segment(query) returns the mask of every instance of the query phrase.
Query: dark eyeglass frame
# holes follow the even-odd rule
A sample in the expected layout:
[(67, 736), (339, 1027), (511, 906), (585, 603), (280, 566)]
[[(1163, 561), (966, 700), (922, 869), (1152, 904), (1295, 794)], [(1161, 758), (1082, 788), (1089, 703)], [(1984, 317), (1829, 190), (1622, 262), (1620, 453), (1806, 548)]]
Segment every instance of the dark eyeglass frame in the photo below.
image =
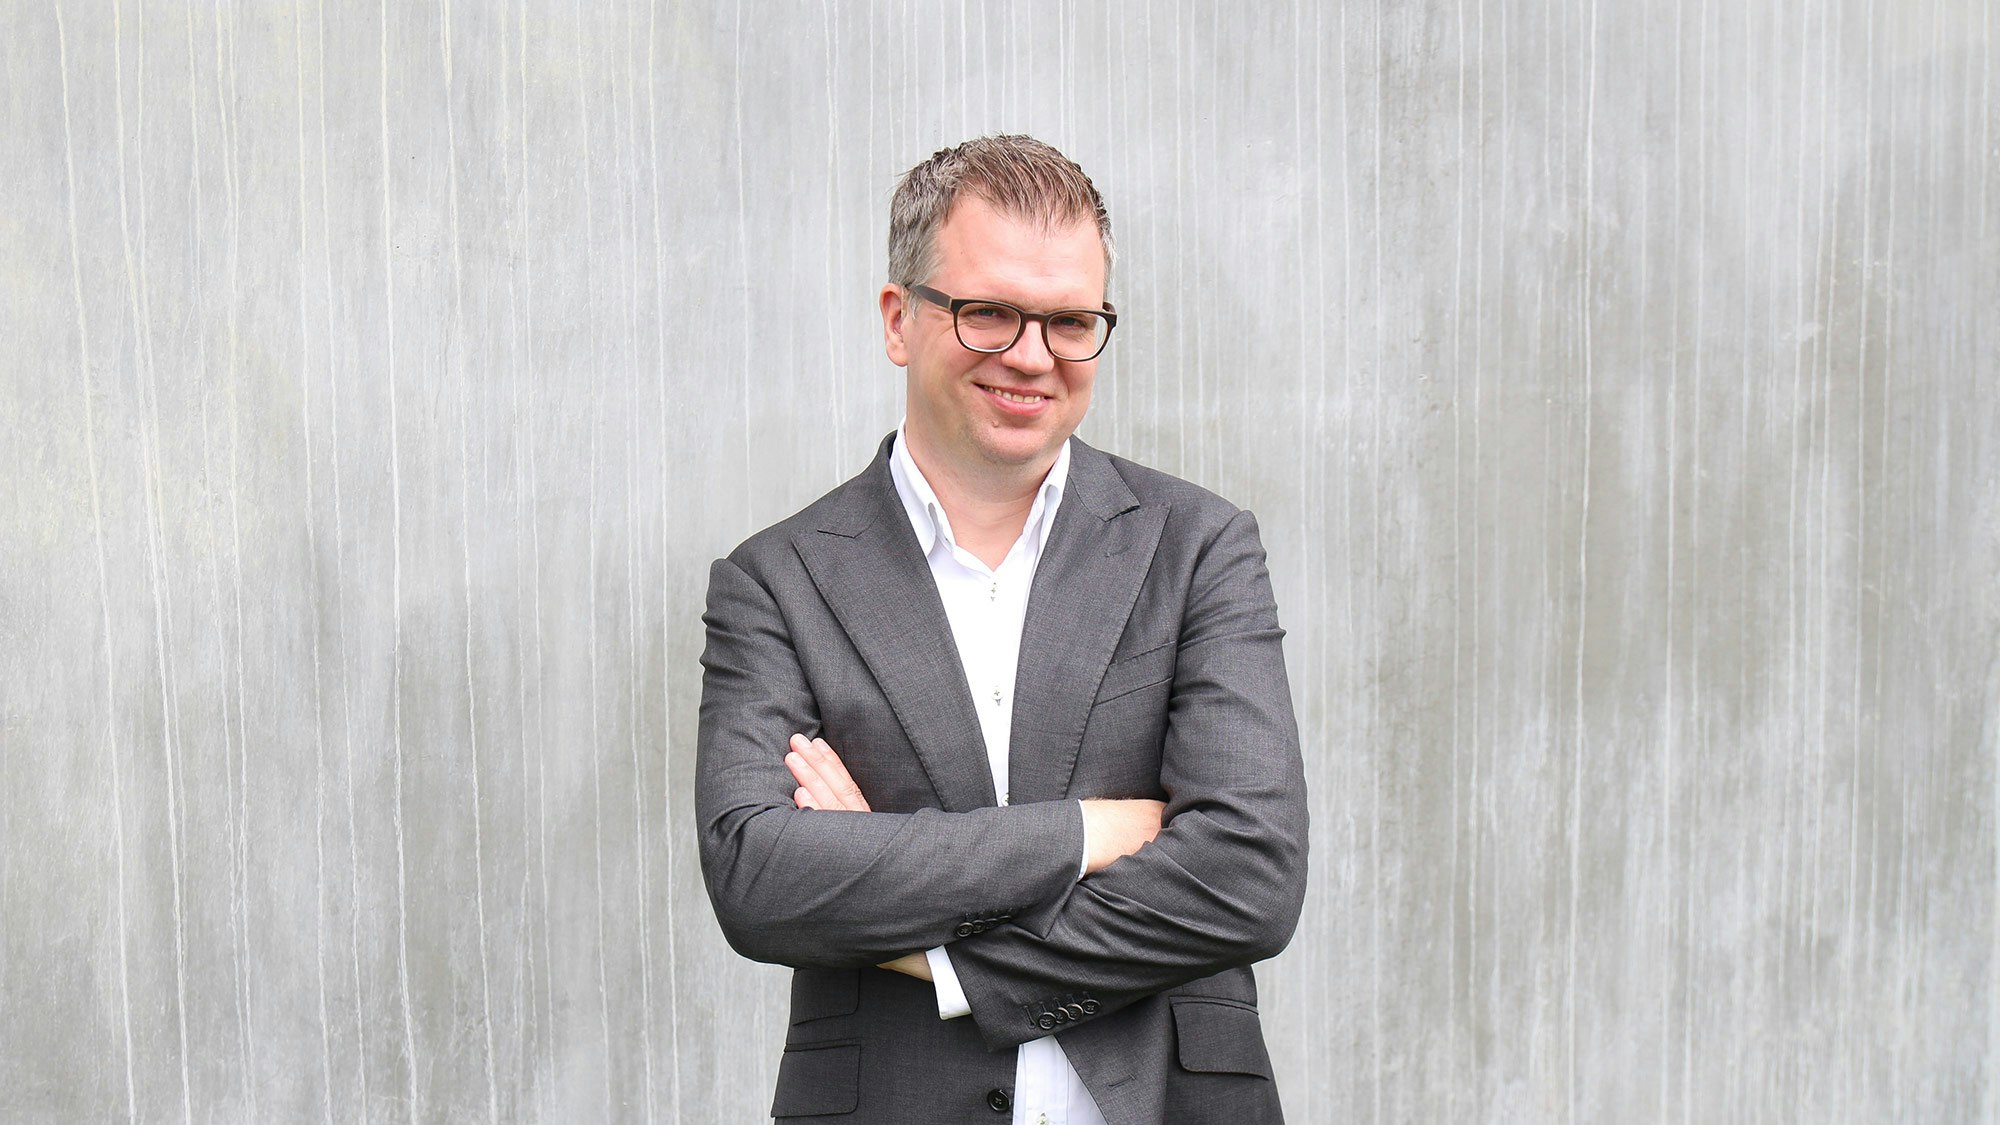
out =
[[(1118, 315), (1109, 301), (1101, 308), (1062, 308), (1043, 313), (1031, 312), (1009, 302), (986, 298), (955, 298), (927, 285), (914, 284), (907, 287), (910, 292), (948, 311), (952, 316), (955, 336), (963, 348), (985, 354), (999, 354), (1010, 350), (1019, 340), (1031, 321), (1040, 323), (1045, 345), (1053, 357), (1066, 362), (1089, 362), (1101, 354), (1108, 342), (1117, 323)], [(1015, 334), (1003, 347), (980, 347), (967, 343), (960, 328), (959, 313), (962, 308), (973, 305), (995, 306), (1013, 311), (1018, 318)], [(1095, 350), (1086, 356), (1075, 358), (1057, 355), (1048, 330), (1049, 319), (1071, 313), (1081, 313), (1101, 317), (1105, 323), (1105, 331)]]

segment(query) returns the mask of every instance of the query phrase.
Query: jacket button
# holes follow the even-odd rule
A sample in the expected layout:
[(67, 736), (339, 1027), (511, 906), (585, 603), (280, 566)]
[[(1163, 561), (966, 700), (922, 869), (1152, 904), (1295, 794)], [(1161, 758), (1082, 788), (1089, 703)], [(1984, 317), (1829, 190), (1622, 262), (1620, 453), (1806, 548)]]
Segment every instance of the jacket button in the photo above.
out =
[(1035, 1019), (1035, 1026), (1044, 1031), (1051, 1030), (1057, 1025), (1057, 1021), (1054, 1015), (1048, 1012), (1043, 1012)]
[(972, 936), (976, 930), (971, 922), (962, 922), (956, 927), (955, 932), (956, 936), (963, 938)]
[(1073, 1021), (1083, 1018), (1087, 1014), (1082, 1004), (1072, 1003), (1066, 1006), (1065, 1010)]
[(1097, 1001), (1087, 998), (1080, 1003), (1084, 1015), (1095, 1015), (1099, 1009), (1099, 1005)]
[(989, 1091), (986, 1096), (986, 1102), (993, 1111), (999, 1113), (1007, 1112), (1011, 1107), (1011, 1097), (1005, 1089), (996, 1088)]

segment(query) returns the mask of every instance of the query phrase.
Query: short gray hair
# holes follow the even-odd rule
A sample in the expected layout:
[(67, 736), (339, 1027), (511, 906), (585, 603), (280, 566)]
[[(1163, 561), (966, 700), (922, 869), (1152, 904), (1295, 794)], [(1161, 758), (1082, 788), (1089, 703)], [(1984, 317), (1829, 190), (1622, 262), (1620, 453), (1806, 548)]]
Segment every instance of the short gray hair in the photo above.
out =
[(1082, 222), (1094, 222), (1104, 248), (1107, 285), (1113, 260), (1113, 242), (1108, 214), (1102, 196), (1082, 169), (1052, 146), (1026, 135), (999, 135), (979, 138), (936, 152), (903, 175), (892, 197), (888, 245), (889, 282), (906, 288), (926, 280), (937, 269), (937, 237), (961, 192), (969, 192), (1007, 214), (1037, 222), (1050, 231)]

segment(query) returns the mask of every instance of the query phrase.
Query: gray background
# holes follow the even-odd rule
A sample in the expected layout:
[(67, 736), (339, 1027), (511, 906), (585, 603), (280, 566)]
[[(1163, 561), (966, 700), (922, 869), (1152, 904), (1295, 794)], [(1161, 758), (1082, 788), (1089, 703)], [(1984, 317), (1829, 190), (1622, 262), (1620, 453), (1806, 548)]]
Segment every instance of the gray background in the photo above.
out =
[(98, 1), (10, 4), (0, 16), (0, 372), (0, 1119), (755, 1121), (767, 1103), (783, 1026), (783, 972), (737, 959), (720, 942), (695, 868), (688, 803), (705, 563), (857, 469), (900, 411), (873, 304), (893, 175), (942, 144), (993, 129), (1035, 131), (1080, 159), (1108, 195), (1123, 253), (1112, 294), (1124, 312), (1086, 438), (1214, 488), (1260, 513), (1285, 621), (1314, 809), (1311, 896), (1297, 940), (1264, 974), (1267, 1032), (1296, 1121), (1992, 1121), (2000, 1091), (1995, 802), (2000, 752), (2000, 4), (1983, 0), (1004, 4), (156, 4)]

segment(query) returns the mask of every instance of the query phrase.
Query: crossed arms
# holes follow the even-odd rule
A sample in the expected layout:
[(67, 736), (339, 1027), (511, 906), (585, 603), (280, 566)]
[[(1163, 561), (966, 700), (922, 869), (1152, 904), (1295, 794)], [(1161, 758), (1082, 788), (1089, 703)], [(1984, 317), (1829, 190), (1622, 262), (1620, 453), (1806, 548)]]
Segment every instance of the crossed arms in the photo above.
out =
[[(1117, 727), (1111, 707), (1164, 706), (1156, 771), (1141, 788), (1164, 797), (1163, 826), (1144, 849), (1144, 806), (1119, 807), (1125, 823), (1100, 832), (1090, 807), (1066, 800), (962, 811), (861, 812), (831, 791), (819, 797), (786, 764), (790, 736), (821, 733), (822, 706), (813, 681), (833, 679), (792, 623), (809, 619), (817, 594), (788, 551), (740, 552), (712, 568), (696, 792), (704, 871), (725, 937), (748, 958), (801, 967), (872, 967), (945, 943), (982, 1035), (994, 1049), (1046, 1034), (1021, 1017), (1023, 1008), (1053, 995), (1088, 993), (1106, 1014), (1157, 992), (1273, 955), (1290, 939), (1304, 894), (1306, 821), (1302, 770), (1264, 557), (1253, 519), (1239, 511), (1207, 532), (1179, 570), (1154, 562), (1179, 617), (1163, 702), (1140, 692), (1098, 701), (1080, 753), (1090, 756), (1100, 711)], [(1006, 913), (1014, 920), (962, 939), (955, 932), (967, 916)], [(1090, 874), (1077, 880), (1090, 815)], [(877, 690), (858, 666), (846, 690)]]
[[(1083, 874), (1096, 873), (1117, 859), (1135, 852), (1159, 834), (1165, 803), (1150, 799), (1087, 799), (1080, 802), (1085, 831)], [(800, 809), (869, 813), (873, 811), (861, 789), (827, 741), (795, 733), (790, 740), (785, 762), (798, 786), (793, 794), (794, 805)], [(934, 980), (930, 960), (924, 952), (913, 952), (877, 966), (928, 981)]]

